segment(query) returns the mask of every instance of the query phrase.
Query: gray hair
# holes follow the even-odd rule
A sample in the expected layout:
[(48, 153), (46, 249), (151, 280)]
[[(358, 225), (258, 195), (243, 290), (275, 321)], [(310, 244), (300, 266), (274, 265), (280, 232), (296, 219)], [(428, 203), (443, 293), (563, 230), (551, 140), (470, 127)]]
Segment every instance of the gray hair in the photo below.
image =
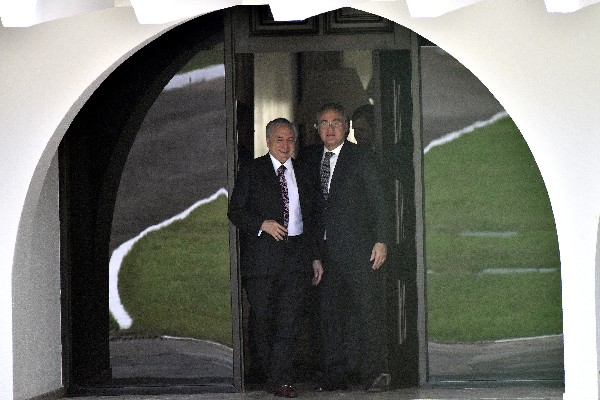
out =
[(271, 134), (273, 130), (276, 126), (285, 126), (289, 128), (293, 131), (294, 137), (294, 139), (298, 139), (298, 131), (295, 125), (285, 118), (276, 118), (268, 123), (266, 126), (266, 138), (270, 138)]
[(321, 115), (322, 114), (327, 111), (333, 111), (338, 113), (342, 115), (344, 124), (349, 122), (349, 120), (348, 115), (345, 109), (342, 105), (338, 103), (332, 102), (333, 103), (328, 103), (319, 108), (316, 115), (316, 120), (317, 124)]

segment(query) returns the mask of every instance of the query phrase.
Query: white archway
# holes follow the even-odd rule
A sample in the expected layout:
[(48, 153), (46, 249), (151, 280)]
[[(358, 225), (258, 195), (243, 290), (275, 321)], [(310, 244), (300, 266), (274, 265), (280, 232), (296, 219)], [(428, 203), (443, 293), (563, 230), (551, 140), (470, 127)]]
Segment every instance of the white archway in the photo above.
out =
[[(495, 0), (480, 2), (435, 18), (418, 19), (411, 17), (404, 2), (357, 2), (348, 0), (336, 2), (331, 8), (347, 5), (383, 16), (411, 29), (441, 46), (472, 71), (491, 91), (511, 115), (528, 143), (545, 181), (555, 215), (562, 263), (565, 352), (566, 399), (598, 398), (596, 275), (596, 254), (600, 197), (600, 160), (600, 137), (596, 134), (600, 121), (600, 81), (596, 61), (600, 56), (599, 28), (600, 6), (593, 5), (572, 14), (558, 15), (548, 14), (542, 1)], [(0, 118), (3, 122), (0, 179), (3, 189), (0, 211), (3, 228), (0, 234), (0, 311), (0, 358), (13, 366), (12, 269), (19, 255), (15, 254), (20, 220), (37, 201), (53, 154), (51, 147), (56, 146), (77, 111), (103, 79), (131, 53), (179, 22), (156, 25), (139, 25), (131, 8), (108, 9), (54, 21), (19, 30), (0, 28), (0, 53), (7, 56), (0, 65), (0, 73), (5, 79), (1, 85)], [(13, 398), (13, 369), (0, 370), (0, 398)], [(303, 5), (301, 11), (315, 14), (326, 11), (315, 6)]]

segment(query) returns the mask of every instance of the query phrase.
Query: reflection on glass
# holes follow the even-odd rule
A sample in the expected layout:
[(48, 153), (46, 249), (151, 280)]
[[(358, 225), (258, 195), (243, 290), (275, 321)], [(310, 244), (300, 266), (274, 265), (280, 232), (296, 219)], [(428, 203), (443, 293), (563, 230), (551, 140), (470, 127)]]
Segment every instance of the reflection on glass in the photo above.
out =
[[(449, 153), (439, 148), (425, 154), (425, 228), (427, 279), (427, 306), (429, 379), (433, 380), (540, 379), (561, 381), (563, 372), (560, 297), (560, 270), (554, 223), (543, 183), (527, 148), (514, 124), (508, 119), (498, 121), (490, 138), (478, 144), (471, 158), (456, 142), (448, 143)], [(410, 192), (413, 186), (412, 143), (400, 140), (406, 132), (406, 121), (402, 121), (404, 132), (394, 132), (394, 125), (382, 119), (382, 86), (390, 84), (374, 73), (372, 60), (377, 58), (377, 51), (279, 53), (277, 58), (286, 60), (286, 68), (278, 72), (278, 79), (293, 83), (292, 89), (298, 96), (288, 96), (285, 117), (297, 123), (300, 129), (300, 148), (318, 143), (313, 124), (316, 109), (325, 102), (338, 101), (352, 114), (350, 140), (372, 147), (382, 162), (382, 171), (396, 210), (397, 238), (399, 243), (413, 240), (414, 228), (409, 226), (413, 211)], [(447, 54), (435, 48), (421, 48), (423, 129), (422, 134), (423, 148), (428, 150), (444, 139), (445, 134), (460, 130), (475, 122), (503, 112), (502, 108), (481, 83)], [(414, 326), (407, 326), (414, 318), (414, 277), (405, 269), (406, 255), (396, 254), (399, 278), (389, 284), (397, 295), (389, 301), (396, 304), (399, 329), (395, 333), (401, 346), (414, 332)], [(255, 71), (255, 116), (269, 115), (272, 105), (264, 87), (278, 88), (271, 75), (258, 67)], [(300, 344), (300, 364), (309, 372), (318, 363), (310, 351), (311, 329), (309, 320)], [(497, 339), (515, 338), (528, 339), (486, 345)], [(509, 317), (518, 317), (524, 324), (513, 319), (498, 319), (503, 313)], [(256, 148), (256, 157), (267, 152)], [(496, 162), (492, 165), (482, 162), (493, 158)], [(264, 143), (264, 138), (255, 137), (256, 143)], [(493, 218), (502, 209), (498, 219)], [(489, 359), (495, 362), (478, 362)]]
[[(555, 226), (546, 190), (534, 160), (518, 129), (483, 85), (454, 59), (439, 48), (422, 48), (422, 71), (424, 130), (424, 167), (427, 279), (427, 307), (429, 342), (429, 378), (434, 381), (505, 380), (563, 380), (563, 364), (560, 268)], [(476, 130), (470, 129), (476, 121), (480, 121)]]
[(111, 238), (111, 279), (118, 280), (118, 291), (111, 288), (111, 359), (113, 378), (173, 380), (195, 383), (232, 382), (231, 309), (226, 184), (225, 107), (223, 47), (219, 45), (212, 49), (201, 52), (180, 71), (165, 88), (147, 114), (129, 154), (122, 176), (115, 208)]

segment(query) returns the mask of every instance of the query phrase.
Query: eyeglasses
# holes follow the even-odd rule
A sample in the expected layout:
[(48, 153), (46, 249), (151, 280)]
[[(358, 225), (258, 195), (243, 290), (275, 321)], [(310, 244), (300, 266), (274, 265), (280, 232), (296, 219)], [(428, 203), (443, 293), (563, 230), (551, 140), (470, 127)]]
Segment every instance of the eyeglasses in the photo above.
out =
[(342, 127), (344, 124), (343, 122), (338, 120), (333, 120), (335, 121), (321, 121), (316, 124), (315, 123), (315, 128), (322, 129), (326, 129), (331, 126), (335, 129)]

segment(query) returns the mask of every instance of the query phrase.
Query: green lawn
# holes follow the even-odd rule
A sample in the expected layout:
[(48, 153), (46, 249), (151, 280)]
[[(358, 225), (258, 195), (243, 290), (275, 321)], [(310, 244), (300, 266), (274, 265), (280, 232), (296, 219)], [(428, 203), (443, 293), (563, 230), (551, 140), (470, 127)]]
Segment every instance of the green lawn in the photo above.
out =
[[(431, 151), (425, 155), (425, 199), (428, 324), (429, 339), (435, 341), (473, 341), (532, 336), (560, 333), (562, 329), (558, 246), (553, 218), (544, 185), (526, 144), (510, 119), (505, 119)], [(121, 334), (168, 335), (204, 338), (231, 345), (231, 322), (229, 257), (226, 209), (228, 200), (222, 196), (215, 201), (199, 207), (186, 219), (149, 234), (138, 242), (124, 261), (119, 278), (119, 290), (125, 307), (133, 318), (133, 327)], [(545, 273), (479, 274), (489, 268), (555, 268), (554, 272)], [(463, 232), (517, 232), (506, 238), (464, 236)], [(113, 322), (113, 332), (119, 334)]]
[(186, 63), (178, 73), (183, 73), (198, 69), (204, 68), (209, 66), (223, 64), (224, 62), (224, 45), (222, 41), (209, 49), (201, 51)]
[[(507, 118), (432, 150), (425, 155), (425, 200), (427, 277), (428, 325), (430, 340), (465, 341), (520, 337), (560, 333), (562, 329), (558, 243), (551, 208), (541, 176), (525, 142), (512, 120)], [(483, 270), (501, 268), (517, 269), (534, 268), (557, 269), (553, 272), (514, 273), (507, 275), (479, 275)], [(517, 233), (507, 237), (471, 236), (464, 234), (471, 232)]]
[(158, 231), (151, 232), (135, 244), (123, 262), (119, 277), (119, 291), (123, 304), (133, 319), (132, 327), (122, 334), (167, 335), (208, 339), (231, 346), (231, 305), (227, 210), (227, 197), (221, 196), (213, 202), (200, 206), (185, 219), (174, 223)]
[(428, 276), (428, 332), (430, 341), (457, 342), (468, 342), (554, 334), (562, 332), (560, 287), (560, 273), (531, 273), (496, 275), (483, 275), (461, 274)]

